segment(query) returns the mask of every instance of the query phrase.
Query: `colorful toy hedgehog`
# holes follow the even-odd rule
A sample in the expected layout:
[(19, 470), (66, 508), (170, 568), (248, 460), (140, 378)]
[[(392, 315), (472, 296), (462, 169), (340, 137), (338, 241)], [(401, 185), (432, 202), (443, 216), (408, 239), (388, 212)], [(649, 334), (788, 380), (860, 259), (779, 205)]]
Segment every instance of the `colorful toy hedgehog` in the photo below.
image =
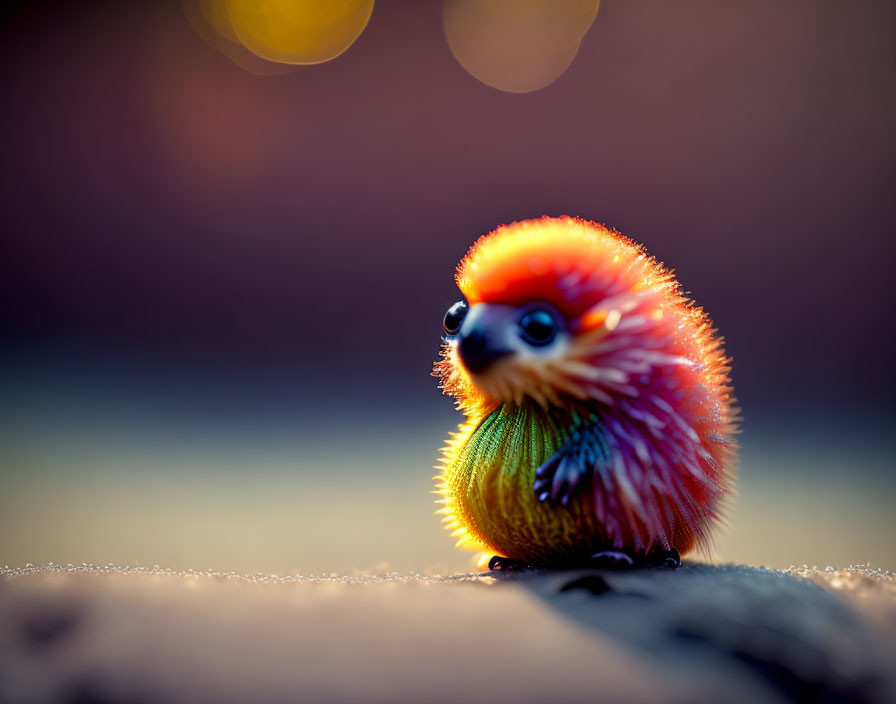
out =
[(434, 370), (445, 393), (452, 395), (467, 418), (445, 446), (437, 479), (444, 520), (461, 545), (494, 553), (490, 568), (582, 564), (621, 566), (642, 563), (679, 566), (679, 555), (706, 544), (733, 478), (735, 414), (732, 405), (728, 360), (706, 314), (685, 297), (671, 273), (632, 241), (600, 225), (576, 218), (544, 218), (505, 225), (479, 239), (459, 264), (455, 279), (465, 299), (454, 304), (445, 315), (443, 350)]

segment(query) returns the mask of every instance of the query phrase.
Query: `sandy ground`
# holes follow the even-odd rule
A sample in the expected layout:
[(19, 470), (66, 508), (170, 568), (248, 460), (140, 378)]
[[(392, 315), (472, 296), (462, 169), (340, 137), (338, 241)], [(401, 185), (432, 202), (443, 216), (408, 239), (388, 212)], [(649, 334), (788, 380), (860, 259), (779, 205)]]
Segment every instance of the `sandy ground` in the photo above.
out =
[(120, 704), (176, 702), (586, 702), (687, 702), (896, 701), (896, 574), (863, 568), (777, 571), (745, 567), (686, 564), (682, 569), (611, 572), (592, 570), (441, 577), (389, 575), (347, 578), (270, 577), (87, 566), (0, 570), (0, 701), (18, 704), (45, 702)]

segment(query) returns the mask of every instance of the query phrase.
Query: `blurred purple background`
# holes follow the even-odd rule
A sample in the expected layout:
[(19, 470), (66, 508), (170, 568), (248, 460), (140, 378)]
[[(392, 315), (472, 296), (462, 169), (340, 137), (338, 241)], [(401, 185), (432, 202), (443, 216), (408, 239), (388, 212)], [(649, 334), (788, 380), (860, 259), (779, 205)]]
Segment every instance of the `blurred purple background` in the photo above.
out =
[(13, 3), (1, 17), (3, 234), (0, 240), (0, 487), (0, 562), (105, 560), (271, 571), (365, 568), (384, 563), (403, 569), (466, 565), (430, 514), (429, 469), (442, 438), (458, 419), (429, 376), (445, 308), (456, 299), (452, 270), (473, 239), (500, 223), (545, 214), (570, 214), (601, 221), (636, 239), (672, 268), (725, 335), (744, 417), (741, 495), (716, 557), (774, 564), (818, 560), (893, 563), (894, 440), (894, 299), (890, 274), (896, 249), (896, 4), (882, 0), (744, 0), (726, 3), (605, 0), (571, 67), (554, 84), (532, 94), (506, 94), (478, 82), (457, 64), (443, 38), (439, 3), (379, 0), (359, 41), (335, 61), (279, 76), (253, 76), (201, 41), (176, 3)]

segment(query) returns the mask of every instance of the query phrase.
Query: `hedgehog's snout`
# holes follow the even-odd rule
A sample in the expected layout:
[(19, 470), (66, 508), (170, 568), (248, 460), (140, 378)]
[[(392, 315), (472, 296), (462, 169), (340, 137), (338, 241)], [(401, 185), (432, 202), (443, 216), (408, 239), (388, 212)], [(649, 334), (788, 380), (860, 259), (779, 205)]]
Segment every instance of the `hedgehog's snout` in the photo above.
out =
[(458, 351), (462, 361), (467, 370), (473, 373), (479, 373), (484, 371), (495, 361), (511, 353), (509, 349), (495, 345), (486, 332), (478, 329), (474, 329), (467, 334), (461, 334), (458, 345)]
[(461, 360), (467, 370), (472, 373), (482, 373), (496, 361), (514, 352), (505, 342), (507, 319), (506, 306), (490, 306), (486, 304), (478, 304), (471, 308), (464, 321), (458, 336), (458, 352)]

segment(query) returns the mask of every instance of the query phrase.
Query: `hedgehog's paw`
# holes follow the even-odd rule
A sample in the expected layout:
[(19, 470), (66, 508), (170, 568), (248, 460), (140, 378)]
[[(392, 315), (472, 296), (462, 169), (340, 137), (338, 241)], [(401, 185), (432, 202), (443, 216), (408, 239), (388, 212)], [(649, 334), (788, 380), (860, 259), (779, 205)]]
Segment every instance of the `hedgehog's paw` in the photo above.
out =
[(500, 556), (496, 555), (489, 560), (487, 568), (491, 571), (497, 571), (504, 572), (519, 571), (527, 569), (530, 566), (522, 560)]
[(536, 470), (533, 488), (539, 501), (547, 501), (567, 506), (571, 497), (579, 487), (583, 485), (590, 476), (590, 467), (587, 466), (581, 453), (564, 448), (557, 452)]

